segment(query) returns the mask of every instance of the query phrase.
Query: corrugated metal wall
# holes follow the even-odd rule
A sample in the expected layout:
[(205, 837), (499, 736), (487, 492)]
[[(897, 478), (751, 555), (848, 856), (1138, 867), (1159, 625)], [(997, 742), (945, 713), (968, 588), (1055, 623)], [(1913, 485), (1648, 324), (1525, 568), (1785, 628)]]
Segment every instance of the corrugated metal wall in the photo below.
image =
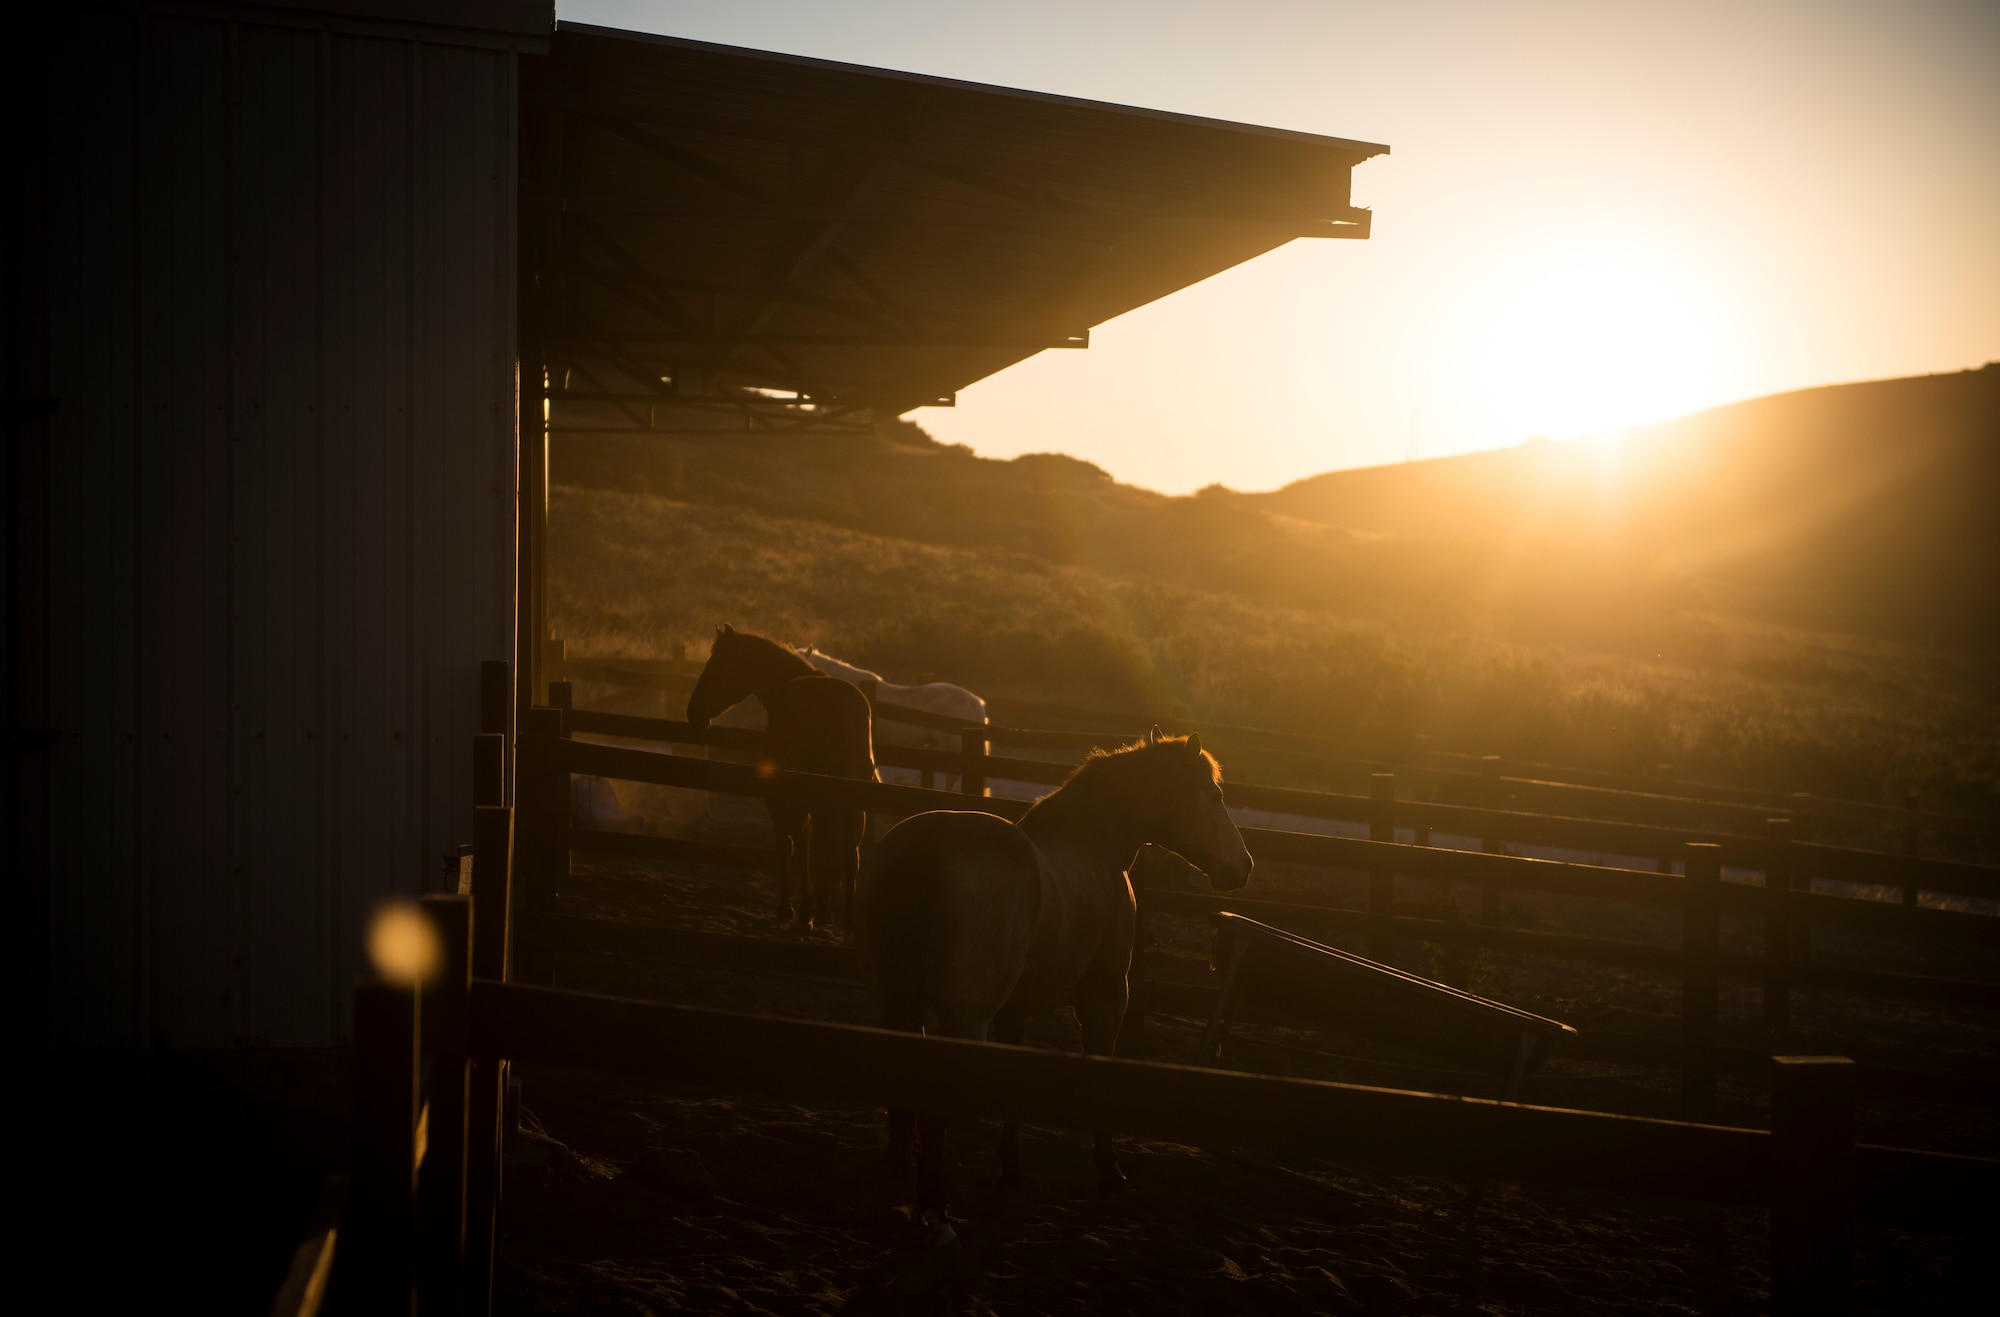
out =
[(50, 481), (54, 762), (51, 1039), (67, 1046), (321, 1045), (345, 1041), (362, 917), (386, 892), (414, 893), (469, 830), (479, 661), (512, 657), (514, 513), (515, 54), (501, 49), (198, 17), (108, 13), (58, 24), (49, 193), (54, 422)]

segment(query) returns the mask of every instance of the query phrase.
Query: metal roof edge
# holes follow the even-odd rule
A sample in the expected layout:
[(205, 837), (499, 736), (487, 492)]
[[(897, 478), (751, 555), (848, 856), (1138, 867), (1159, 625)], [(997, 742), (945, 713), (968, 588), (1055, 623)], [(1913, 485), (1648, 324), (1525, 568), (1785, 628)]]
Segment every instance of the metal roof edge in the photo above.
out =
[(1363, 159), (1391, 154), (1388, 145), (1116, 103), (810, 57), (601, 26), (558, 19), (556, 35), (570, 34), (642, 43), (795, 66), (888, 79), (1059, 106), (1111, 113), (1182, 125), (1297, 142), (1347, 152)]

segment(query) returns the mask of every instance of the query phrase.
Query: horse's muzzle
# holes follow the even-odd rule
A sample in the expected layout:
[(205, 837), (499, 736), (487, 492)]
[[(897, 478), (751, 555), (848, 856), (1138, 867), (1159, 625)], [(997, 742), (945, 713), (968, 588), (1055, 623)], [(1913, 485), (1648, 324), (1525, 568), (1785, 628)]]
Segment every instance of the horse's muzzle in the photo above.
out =
[(1240, 866), (1218, 871), (1210, 876), (1211, 885), (1214, 890), (1223, 892), (1240, 890), (1249, 884), (1254, 870), (1254, 861), (1246, 852)]

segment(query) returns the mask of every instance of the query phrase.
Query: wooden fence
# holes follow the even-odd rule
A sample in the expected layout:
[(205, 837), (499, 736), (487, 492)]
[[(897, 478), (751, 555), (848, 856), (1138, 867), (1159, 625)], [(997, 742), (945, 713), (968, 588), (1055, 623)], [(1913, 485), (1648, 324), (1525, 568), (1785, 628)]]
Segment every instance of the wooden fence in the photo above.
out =
[[(1225, 908), (1305, 933), (1366, 933), (1379, 960), (1401, 939), (1674, 972), (1682, 978), (1682, 1038), (1662, 1041), (1584, 1035), (1603, 1059), (1667, 1061), (1682, 1073), (1683, 1109), (1693, 1119), (1712, 1112), (1717, 1077), (1765, 1078), (1761, 1061), (1718, 1045), (1718, 985), (1723, 974), (1748, 976), (1762, 985), (1766, 1036), (1784, 1038), (1794, 989), (1813, 986), (1985, 1006), (2000, 1003), (2000, 983), (1811, 962), (1810, 929), (1840, 927), (1990, 948), (2000, 946), (2000, 919), (1966, 912), (1852, 899), (1791, 887), (1780, 864), (1826, 849), (1754, 839), (1773, 882), (1764, 887), (1721, 882), (1722, 842), (1685, 841), (1685, 875), (1246, 827), (1242, 832), (1254, 858), (1371, 874), (1369, 907), (1361, 910), (1140, 889), (1140, 914), (1200, 915)], [(769, 870), (775, 855), (770, 849), (575, 828), (569, 817), (569, 778), (575, 773), (741, 796), (791, 795), (811, 802), (898, 816), (939, 808), (970, 808), (1018, 819), (1028, 802), (801, 774), (766, 774), (754, 766), (575, 741), (569, 727), (627, 736), (664, 724), (552, 708), (533, 710), (523, 741), (521, 799), (536, 821), (524, 824), (528, 879), (524, 890), (526, 981), (550, 984), (557, 948), (555, 902), (574, 850)], [(1682, 937), (1678, 947), (1413, 917), (1394, 913), (1397, 876), (1597, 897), (1678, 911)], [(1148, 1011), (1207, 1011), (1213, 989), (1151, 981), (1143, 953), (1135, 958), (1133, 1028), (1141, 1028)], [(1989, 1106), (1993, 1085), (1963, 1078), (1904, 1071), (1868, 1072), (1871, 1093), (1917, 1090)], [(1753, 917), (1765, 925), (1764, 945), (1758, 955), (1727, 954), (1719, 948), (1723, 913)], [(1010, 776), (1038, 762), (904, 750), (954, 771)], [(675, 724), (670, 733), (711, 744), (752, 746), (756, 734)]]
[[(2000, 1162), (1854, 1143), (1855, 1066), (1840, 1057), (1766, 1057), (1773, 1094), (1771, 1132), (1051, 1052), (597, 996), (547, 987), (556, 947), (765, 968), (840, 981), (856, 971), (849, 949), (699, 934), (564, 916), (554, 908), (574, 847), (731, 863), (750, 851), (570, 827), (568, 780), (574, 772), (742, 795), (793, 795), (815, 803), (903, 814), (948, 803), (1017, 817), (1025, 803), (797, 774), (570, 741), (559, 709), (533, 709), (521, 731), (514, 811), (494, 797), (499, 776), (484, 767), (471, 870), (463, 891), (427, 898), (424, 907), (444, 949), (442, 974), (420, 989), (365, 981), (356, 988), (357, 1140), (335, 1291), (348, 1311), (489, 1312), (508, 1065), (530, 1061), (644, 1076), (811, 1104), (932, 1110), (1079, 1129), (1104, 1128), (1195, 1145), (1309, 1150), (1353, 1164), (1458, 1177), (1487, 1177), (1770, 1208), (1773, 1296), (1779, 1313), (1838, 1313), (1846, 1302), (1851, 1231), (1857, 1212), (1898, 1221), (1933, 1204), (1989, 1203), (2000, 1188)], [(1252, 849), (1271, 857), (1302, 847), (1319, 862), (1402, 871), (1418, 852), (1435, 864), (1453, 856), (1509, 883), (1601, 892), (1636, 878), (1685, 909), (1694, 936), (1679, 954), (1696, 986), (1724, 962), (1700, 936), (1728, 899), (1771, 918), (1810, 921), (1866, 904), (1781, 889), (1743, 888), (1732, 898), (1702, 850), (1685, 878), (1252, 829)], [(1913, 929), (2000, 927), (2000, 921), (1929, 910), (1882, 907)], [(1391, 936), (1430, 935), (1432, 922), (1352, 911)], [(478, 763), (505, 752), (497, 736), (481, 736)]]
[[(1649, 824), (1540, 814), (1399, 798), (1394, 774), (1375, 774), (1373, 792), (1367, 796), (1225, 781), (1225, 800), (1234, 807), (1389, 829), (1385, 838), (1401, 828), (1422, 839), (1436, 832), (1478, 838), (1486, 845), (1526, 844), (1629, 856), (1653, 856), (1664, 866), (1684, 859), (1690, 843), (1714, 845), (1723, 866), (1762, 871), (1768, 883), (1774, 874), (1807, 891), (1813, 878), (1899, 888), (1905, 905), (1917, 905), (1919, 891), (2000, 900), (2000, 867), (1801, 841), (1784, 819), (1762, 819), (1757, 834), (1680, 829)], [(955, 723), (964, 739), (960, 749), (949, 750), (881, 744), (876, 749), (880, 765), (962, 776), (973, 795), (992, 779), (1053, 785), (1065, 780), (1074, 763), (987, 755), (983, 742), (997, 735), (990, 727), (970, 731)], [(569, 683), (556, 683), (552, 691), (567, 732), (748, 751), (762, 747), (760, 732), (573, 708)]]
[[(1922, 835), (1973, 840), (1983, 846), (2000, 847), (2000, 817), (1974, 817), (1918, 808), (1912, 800), (1902, 806), (1673, 780), (1443, 751), (1408, 752), (1307, 734), (1189, 720), (1178, 707), (1161, 716), (1089, 709), (996, 697), (988, 703), (998, 719), (979, 729), (988, 743), (1024, 747), (1087, 749), (1125, 744), (1155, 724), (1177, 732), (1199, 730), (1210, 744), (1355, 773), (1395, 772), (1431, 793), (1457, 794), (1495, 803), (1516, 799), (1571, 812), (1609, 812), (1637, 822), (1682, 829), (1701, 821), (1723, 821), (1741, 828), (1760, 829), (1766, 819), (1782, 815), (1804, 824), (1871, 823), (1900, 830), (1905, 854), (1915, 852)], [(547, 675), (553, 679), (685, 693), (700, 667), (685, 660), (571, 659), (558, 639), (548, 642)], [(876, 717), (958, 736), (967, 730), (963, 722), (880, 703)], [(1062, 729), (1018, 725), (1020, 719), (1072, 724)]]
[[(470, 1118), (454, 1126), (440, 1119), (457, 1074), (494, 1074), (510, 1062), (535, 1062), (691, 1084), (818, 1106), (918, 1109), (1076, 1129), (1103, 1128), (1191, 1145), (1309, 1151), (1351, 1164), (1461, 1178), (1481, 1177), (1769, 1208), (1774, 1306), (1779, 1313), (1839, 1313), (1847, 1303), (1852, 1229), (1857, 1216), (1900, 1221), (1934, 1203), (1986, 1202), (2000, 1185), (2000, 1162), (1854, 1143), (1852, 1066), (1842, 1058), (1775, 1057), (1771, 1132), (1116, 1059), (615, 998), (453, 974), (419, 991), (366, 982), (358, 987), (357, 1071), (364, 1089), (349, 1224), (353, 1240), (341, 1289), (351, 1311), (488, 1312), (493, 1257), (474, 1242), (493, 1239), (500, 1197), (498, 1142), (486, 1138), (502, 1107), (498, 1092), (471, 1082)], [(438, 920), (452, 965), (474, 961), (475, 896)], [(490, 1180), (466, 1173), (491, 1166)], [(788, 953), (839, 949), (786, 947)]]

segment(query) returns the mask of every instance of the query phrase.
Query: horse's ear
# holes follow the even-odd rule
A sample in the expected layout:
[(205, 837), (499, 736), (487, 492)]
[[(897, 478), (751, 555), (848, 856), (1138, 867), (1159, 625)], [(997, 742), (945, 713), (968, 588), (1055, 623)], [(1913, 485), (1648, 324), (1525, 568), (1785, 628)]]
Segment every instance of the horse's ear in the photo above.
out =
[(1191, 755), (1197, 757), (1201, 756), (1202, 750), (1201, 741), (1198, 733), (1190, 733), (1186, 743)]
[(1160, 727), (1155, 723), (1151, 728), (1148, 735), (1147, 741), (1149, 745), (1155, 745), (1159, 743), (1162, 737), (1162, 733)]
[(716, 632), (718, 639), (725, 634), (734, 634), (734, 627), (726, 623), (718, 626)]

